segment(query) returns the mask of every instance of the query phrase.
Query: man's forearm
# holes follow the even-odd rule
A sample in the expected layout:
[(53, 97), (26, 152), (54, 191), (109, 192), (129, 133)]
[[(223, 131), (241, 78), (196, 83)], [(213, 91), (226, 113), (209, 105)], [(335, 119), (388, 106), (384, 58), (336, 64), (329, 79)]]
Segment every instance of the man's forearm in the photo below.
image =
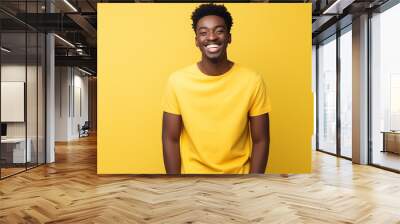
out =
[(252, 153), (250, 161), (250, 173), (255, 173), (264, 174), (265, 172), (268, 159), (269, 151), (269, 142), (267, 139), (266, 141), (262, 141), (254, 143), (253, 144)]
[(162, 137), (163, 151), (164, 163), (167, 174), (181, 174), (181, 168), (180, 145), (180, 137), (182, 126), (182, 121), (181, 116), (164, 112), (163, 114)]
[(250, 117), (250, 123), (252, 140), (253, 144), (252, 148), (252, 152), (250, 160), (250, 173), (265, 173), (266, 168), (268, 159), (269, 151), (270, 136), (269, 131), (269, 114), (268, 113), (258, 116)]
[(175, 141), (166, 139), (163, 139), (163, 151), (164, 163), (167, 174), (180, 174), (181, 172), (181, 164), (180, 149), (180, 145), (179, 141)]

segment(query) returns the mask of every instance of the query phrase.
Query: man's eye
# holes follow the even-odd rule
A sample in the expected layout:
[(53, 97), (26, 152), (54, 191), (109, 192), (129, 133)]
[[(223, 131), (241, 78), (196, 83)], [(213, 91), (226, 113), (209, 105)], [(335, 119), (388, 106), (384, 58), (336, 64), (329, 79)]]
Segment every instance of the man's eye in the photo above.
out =
[(205, 32), (200, 32), (199, 34), (202, 36), (207, 35), (207, 33)]

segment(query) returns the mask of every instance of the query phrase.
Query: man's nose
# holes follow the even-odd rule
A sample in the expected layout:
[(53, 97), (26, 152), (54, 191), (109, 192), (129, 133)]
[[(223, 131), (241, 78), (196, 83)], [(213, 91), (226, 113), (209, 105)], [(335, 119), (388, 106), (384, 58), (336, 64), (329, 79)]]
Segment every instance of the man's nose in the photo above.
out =
[(208, 36), (207, 34), (207, 40), (215, 40), (219, 37), (213, 32), (210, 32)]

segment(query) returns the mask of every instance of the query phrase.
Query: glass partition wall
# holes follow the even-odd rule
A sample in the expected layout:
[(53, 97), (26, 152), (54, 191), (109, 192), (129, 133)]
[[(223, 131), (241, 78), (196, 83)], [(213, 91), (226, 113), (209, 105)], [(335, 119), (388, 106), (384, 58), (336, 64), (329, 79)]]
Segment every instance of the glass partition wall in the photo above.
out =
[(340, 112), (340, 145), (340, 155), (347, 158), (352, 158), (352, 38), (351, 25), (341, 31), (340, 42), (339, 56), (340, 74)]
[(374, 165), (400, 172), (400, 65), (399, 61), (400, 55), (400, 31), (397, 24), (400, 20), (400, 4), (398, 4), (381, 13), (373, 14), (371, 21), (371, 78), (370, 119), (371, 123), (370, 130), (371, 145), (370, 154), (370, 162)]
[[(30, 152), (25, 149), (30, 146), (30, 143), (26, 144), (26, 113), (25, 99), (26, 91), (26, 43), (26, 32), (6, 33), (2, 32), (1, 37), (2, 54), (1, 59), (1, 112), (1, 119), (2, 133), (0, 149), (1, 151), (1, 178), (26, 170), (26, 159), (30, 157)], [(30, 162), (29, 158), (27, 161)]]
[(316, 62), (318, 66), (317, 73), (317, 83), (318, 87), (317, 96), (317, 150), (349, 159), (352, 157), (352, 78), (352, 44), (351, 25), (350, 25), (318, 44)]
[[(400, 20), (400, 4), (395, 1), (389, 1), (373, 11), (369, 19), (369, 30), (368, 34), (369, 44), (369, 84), (368, 88), (369, 108), (368, 113), (369, 118), (368, 125), (369, 143), (368, 164), (400, 173), (400, 65), (399, 61), (400, 55), (400, 31), (397, 27)], [(350, 159), (352, 155), (352, 66), (352, 36), (351, 25), (336, 33), (336, 37), (331, 37), (317, 45), (317, 77), (318, 81), (317, 106), (317, 150)]]
[(318, 57), (318, 94), (318, 143), (318, 149), (329, 153), (336, 154), (336, 109), (336, 80), (337, 76), (336, 71), (336, 36), (332, 36), (320, 44), (317, 51)]
[[(13, 15), (0, 10), (0, 40), (1, 50), (0, 63), (1, 69), (0, 78), (1, 84), (0, 88), (1, 96), (0, 100), (1, 104), (0, 108), (1, 130), (0, 159), (0, 179), (4, 178), (37, 166), (41, 164), (45, 163), (45, 59), (45, 34), (26, 24), (13, 18)], [(22, 12), (36, 13), (43, 9), (39, 7), (40, 1), (18, 1), (18, 7)]]

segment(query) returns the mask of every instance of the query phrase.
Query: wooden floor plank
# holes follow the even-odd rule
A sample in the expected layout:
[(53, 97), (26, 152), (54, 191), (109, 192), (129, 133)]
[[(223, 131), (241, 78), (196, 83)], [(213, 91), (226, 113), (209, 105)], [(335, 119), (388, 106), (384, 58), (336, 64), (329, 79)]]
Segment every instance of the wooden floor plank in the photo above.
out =
[(0, 181), (0, 223), (400, 223), (400, 175), (368, 166), (355, 165), (348, 161), (318, 152), (313, 152), (313, 174), (283, 176), (279, 175), (211, 177), (198, 176), (180, 177), (117, 175), (97, 176), (96, 171), (96, 135), (81, 140), (56, 145), (56, 163), (42, 166)]

